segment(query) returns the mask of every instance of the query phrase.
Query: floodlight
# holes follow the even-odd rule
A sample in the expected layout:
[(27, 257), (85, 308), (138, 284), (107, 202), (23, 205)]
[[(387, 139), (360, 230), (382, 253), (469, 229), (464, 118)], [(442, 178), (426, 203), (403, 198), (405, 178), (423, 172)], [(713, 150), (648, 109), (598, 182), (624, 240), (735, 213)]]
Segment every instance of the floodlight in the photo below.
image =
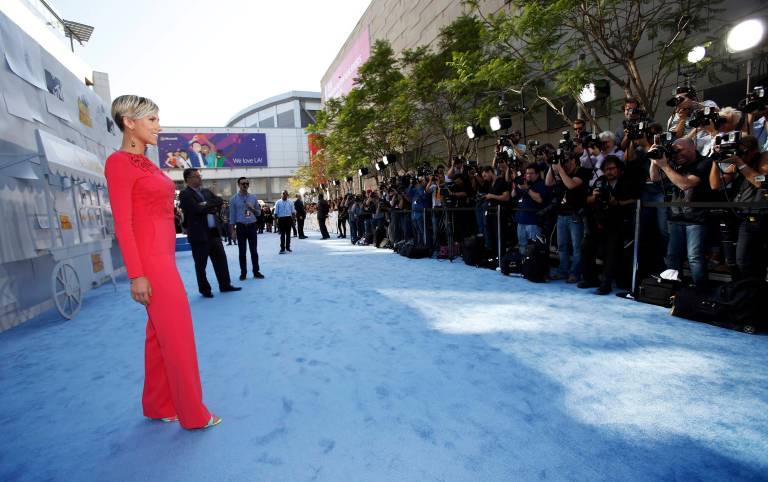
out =
[(498, 115), (491, 118), (489, 123), (490, 123), (491, 130), (495, 132), (504, 129), (510, 129), (512, 125), (511, 116), (503, 114), (502, 115)]
[(696, 46), (691, 49), (687, 55), (687, 59), (690, 64), (695, 64), (703, 60), (706, 55), (706, 47), (699, 45), (701, 46)]
[(369, 170), (367, 167), (363, 167), (358, 170), (358, 174), (361, 176), (364, 176), (369, 174)]
[(595, 83), (586, 84), (579, 95), (579, 98), (582, 103), (586, 103), (594, 101), (596, 97)]
[(738, 53), (752, 48), (756, 46), (763, 40), (765, 29), (763, 22), (757, 19), (749, 19), (743, 21), (731, 28), (726, 37), (726, 46), (728, 51), (732, 53)]
[(302, 187), (300, 189), (299, 187), (299, 191), (298, 189), (300, 195), (303, 196), (306, 192), (306, 188)]
[(483, 136), (488, 133), (483, 127), (474, 125), (469, 125), (466, 129), (466, 134), (469, 139), (473, 139), (478, 138)]

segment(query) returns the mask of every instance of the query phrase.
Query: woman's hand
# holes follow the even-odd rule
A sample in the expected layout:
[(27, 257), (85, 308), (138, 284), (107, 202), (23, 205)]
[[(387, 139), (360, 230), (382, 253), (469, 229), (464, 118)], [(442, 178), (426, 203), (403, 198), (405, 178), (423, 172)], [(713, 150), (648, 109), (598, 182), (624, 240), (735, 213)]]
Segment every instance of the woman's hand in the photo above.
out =
[(145, 277), (138, 277), (131, 280), (131, 295), (134, 301), (146, 306), (150, 303), (150, 299), (152, 295), (152, 291), (149, 280)]

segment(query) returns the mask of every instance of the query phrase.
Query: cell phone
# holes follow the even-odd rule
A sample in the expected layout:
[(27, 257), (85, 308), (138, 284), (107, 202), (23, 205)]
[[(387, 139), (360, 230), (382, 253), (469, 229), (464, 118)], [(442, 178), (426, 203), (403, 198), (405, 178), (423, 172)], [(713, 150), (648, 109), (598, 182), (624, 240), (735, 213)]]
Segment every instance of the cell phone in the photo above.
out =
[(733, 166), (733, 163), (725, 162), (718, 162), (718, 165), (721, 172), (725, 172), (726, 170), (730, 169), (731, 166)]

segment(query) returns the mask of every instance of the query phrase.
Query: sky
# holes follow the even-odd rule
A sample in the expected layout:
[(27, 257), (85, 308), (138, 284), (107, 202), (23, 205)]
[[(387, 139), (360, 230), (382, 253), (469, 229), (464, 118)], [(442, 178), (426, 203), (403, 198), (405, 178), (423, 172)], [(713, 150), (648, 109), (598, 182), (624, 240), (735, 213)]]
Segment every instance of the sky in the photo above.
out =
[(149, 0), (115, 1), (55, 0), (54, 4), (63, 18), (95, 26), (91, 40), (83, 48), (75, 44), (75, 53), (97, 70), (109, 73), (112, 98), (128, 93), (151, 97), (160, 107), (161, 124), (167, 126), (221, 127), (240, 110), (254, 103), (291, 90), (320, 91), (321, 79), (368, 6), (371, 0), (288, 0), (274, 1), (252, 0)]

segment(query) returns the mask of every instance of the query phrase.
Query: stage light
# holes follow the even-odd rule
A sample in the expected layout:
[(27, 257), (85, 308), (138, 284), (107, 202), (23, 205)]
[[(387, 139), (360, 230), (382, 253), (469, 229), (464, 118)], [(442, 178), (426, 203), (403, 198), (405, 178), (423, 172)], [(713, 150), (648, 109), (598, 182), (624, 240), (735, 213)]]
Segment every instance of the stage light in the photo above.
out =
[(397, 160), (397, 154), (395, 153), (390, 153), (388, 154), (383, 156), (382, 161), (386, 167), (387, 164), (388, 165), (393, 164), (398, 161)]
[(369, 169), (365, 167), (358, 169), (358, 174), (361, 176), (365, 176), (369, 174)]
[(579, 95), (579, 98), (582, 103), (586, 103), (594, 101), (596, 97), (595, 83), (586, 84)]
[(304, 196), (306, 192), (306, 188), (302, 187), (298, 189), (299, 194), (303, 197)]
[(488, 133), (483, 127), (474, 125), (469, 125), (466, 129), (466, 134), (469, 139), (473, 139), (478, 138), (483, 136)]
[(701, 46), (696, 46), (691, 49), (687, 55), (688, 62), (694, 64), (699, 62), (705, 58), (707, 52), (705, 47), (700, 45)]
[(495, 132), (503, 129), (507, 129), (511, 128), (512, 124), (511, 117), (507, 114), (503, 114), (492, 117), (489, 122), (491, 130)]
[(381, 171), (385, 166), (383, 163), (383, 161), (378, 161), (375, 163), (375, 167), (377, 171)]
[(763, 22), (757, 19), (749, 19), (743, 21), (731, 28), (726, 37), (726, 44), (727, 50), (731, 53), (738, 53), (752, 48), (756, 46), (763, 40), (765, 29)]

